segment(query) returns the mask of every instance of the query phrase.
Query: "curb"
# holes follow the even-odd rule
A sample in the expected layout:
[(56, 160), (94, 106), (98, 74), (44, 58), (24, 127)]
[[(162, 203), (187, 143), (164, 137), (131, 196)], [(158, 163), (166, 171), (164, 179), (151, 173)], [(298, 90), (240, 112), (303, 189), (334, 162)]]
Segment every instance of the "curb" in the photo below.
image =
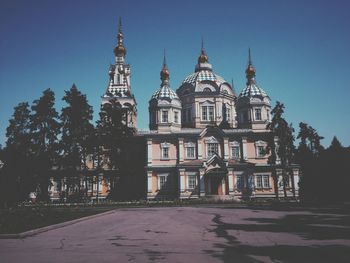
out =
[(15, 239), (24, 238), (35, 235), (40, 233), (45, 232), (70, 225), (78, 223), (83, 221), (88, 220), (99, 217), (105, 215), (111, 214), (116, 212), (116, 209), (113, 210), (93, 215), (80, 218), (73, 220), (60, 223), (52, 225), (27, 231), (21, 233), (11, 234), (0, 234), (0, 239)]

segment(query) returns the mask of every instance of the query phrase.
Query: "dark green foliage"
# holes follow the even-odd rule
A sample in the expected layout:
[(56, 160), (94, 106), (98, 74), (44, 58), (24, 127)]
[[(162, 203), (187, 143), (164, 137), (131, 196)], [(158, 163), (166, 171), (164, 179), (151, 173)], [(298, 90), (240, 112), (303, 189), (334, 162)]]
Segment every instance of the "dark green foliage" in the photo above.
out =
[(59, 116), (54, 107), (55, 101), (54, 92), (48, 89), (43, 92), (42, 97), (34, 101), (32, 106), (31, 125), (31, 135), (33, 147), (35, 174), (38, 187), (38, 194), (37, 198), (40, 200), (48, 201), (48, 188), (50, 184), (50, 171), (58, 162), (58, 136), (60, 132), (60, 125), (58, 121)]
[(0, 192), (2, 203), (4, 206), (11, 205), (22, 200), (28, 199), (29, 193), (36, 189), (35, 180), (33, 170), (33, 157), (30, 128), (30, 112), (28, 102), (24, 102), (18, 104), (14, 109), (14, 113), (9, 122), (9, 125), (6, 131), (7, 140), (5, 149), (1, 150), (1, 161), (3, 162), (3, 166), (1, 170), (0, 185)]
[[(268, 162), (276, 167), (280, 168), (282, 172), (283, 186), (284, 194), (287, 198), (286, 187), (286, 178), (291, 174), (290, 166), (293, 160), (294, 144), (294, 138), (293, 134), (294, 130), (291, 124), (290, 124), (283, 118), (284, 108), (284, 104), (277, 101), (276, 105), (271, 112), (273, 116), (271, 123), (268, 124), (267, 128), (271, 130), (273, 135), (270, 139), (268, 143), (268, 152), (271, 153)], [(275, 190), (277, 187), (277, 177), (276, 170), (274, 170), (274, 174)], [(276, 189), (276, 197), (278, 198), (278, 191)]]
[(86, 167), (86, 159), (88, 154), (89, 146), (94, 129), (92, 124), (90, 123), (93, 117), (93, 109), (88, 103), (86, 96), (81, 93), (74, 84), (69, 91), (65, 91), (65, 95), (62, 100), (66, 101), (67, 106), (63, 108), (60, 116), (62, 128), (62, 135), (60, 143), (61, 153), (61, 159), (60, 166), (66, 172), (68, 191), (79, 191), (80, 184), (79, 183), (79, 172)]

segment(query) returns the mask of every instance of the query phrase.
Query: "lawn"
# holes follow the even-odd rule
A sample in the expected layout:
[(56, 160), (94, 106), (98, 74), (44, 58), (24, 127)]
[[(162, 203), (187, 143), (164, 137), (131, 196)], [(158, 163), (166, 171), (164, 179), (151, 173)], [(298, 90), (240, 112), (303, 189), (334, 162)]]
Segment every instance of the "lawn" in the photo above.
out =
[(25, 207), (20, 207), (8, 209), (0, 209), (0, 234), (11, 234), (24, 232), (29, 230), (43, 227), (88, 216), (104, 212), (111, 210), (115, 208), (114, 206), (65, 206), (61, 207), (45, 206), (29, 206)]

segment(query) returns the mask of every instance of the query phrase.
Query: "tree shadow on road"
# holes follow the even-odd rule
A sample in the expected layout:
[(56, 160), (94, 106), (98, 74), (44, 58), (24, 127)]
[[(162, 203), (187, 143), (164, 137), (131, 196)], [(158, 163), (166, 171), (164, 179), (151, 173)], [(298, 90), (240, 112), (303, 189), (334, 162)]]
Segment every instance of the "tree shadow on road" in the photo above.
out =
[(228, 230), (238, 230), (256, 232), (292, 233), (311, 240), (350, 239), (350, 219), (348, 215), (342, 215), (322, 214), (318, 215), (308, 214), (290, 214), (280, 218), (251, 218), (245, 219), (250, 222), (246, 224), (235, 224), (225, 223), (222, 219), (220, 215), (215, 215), (213, 221), (215, 227), (214, 231), (218, 237), (225, 238), (226, 244), (216, 244), (216, 247), (223, 249), (223, 253), (219, 253), (214, 251), (204, 251), (215, 257), (223, 260), (223, 262), (265, 262), (266, 258), (270, 262), (303, 262), (307, 263), (318, 262), (349, 262), (350, 254), (350, 247), (341, 245), (323, 246), (317, 246), (283, 245), (273, 244), (266, 246), (257, 246), (243, 245), (233, 236), (228, 234)]

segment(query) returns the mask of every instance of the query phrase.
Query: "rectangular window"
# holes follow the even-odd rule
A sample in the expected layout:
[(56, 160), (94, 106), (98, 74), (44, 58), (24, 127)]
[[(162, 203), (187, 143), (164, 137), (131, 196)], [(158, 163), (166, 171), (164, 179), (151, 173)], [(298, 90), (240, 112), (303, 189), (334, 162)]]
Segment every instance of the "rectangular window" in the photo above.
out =
[(168, 176), (166, 175), (160, 175), (159, 177), (158, 175), (159, 183), (159, 190), (163, 190), (168, 188)]
[(269, 177), (269, 175), (263, 175), (263, 187), (266, 188), (270, 188)]
[(214, 154), (218, 154), (218, 144), (216, 143), (208, 143), (207, 146), (207, 158), (209, 158), (213, 156)]
[(262, 176), (261, 175), (257, 175), (256, 178), (256, 188), (263, 188), (262, 181)]
[(174, 121), (175, 123), (179, 123), (179, 114), (176, 110), (174, 113)]
[(168, 111), (161, 111), (161, 117), (162, 123), (168, 123)]
[(214, 119), (214, 106), (202, 106), (202, 120), (205, 121), (213, 121)]
[(264, 157), (265, 155), (265, 147), (263, 146), (257, 146), (257, 157), (260, 158)]
[(256, 108), (255, 111), (255, 120), (261, 120), (262, 119), (261, 114), (261, 109), (260, 108)]
[(188, 180), (188, 186), (187, 188), (192, 190), (195, 189), (197, 184), (196, 175), (189, 175), (187, 176)]
[(237, 175), (236, 178), (236, 185), (237, 189), (243, 189), (244, 187), (244, 180), (242, 175)]
[(269, 175), (255, 175), (256, 181), (256, 188), (262, 189), (263, 188), (270, 188), (270, 186)]
[(195, 148), (193, 147), (186, 147), (186, 157), (189, 158), (195, 158)]
[(231, 112), (230, 108), (226, 108), (226, 121), (229, 122), (230, 122), (231, 116)]
[(239, 146), (232, 146), (232, 159), (239, 159), (240, 155), (240, 151)]
[(161, 148), (161, 150), (162, 156), (161, 154), (162, 159), (169, 159), (169, 148), (167, 147), (163, 147), (165, 148)]

